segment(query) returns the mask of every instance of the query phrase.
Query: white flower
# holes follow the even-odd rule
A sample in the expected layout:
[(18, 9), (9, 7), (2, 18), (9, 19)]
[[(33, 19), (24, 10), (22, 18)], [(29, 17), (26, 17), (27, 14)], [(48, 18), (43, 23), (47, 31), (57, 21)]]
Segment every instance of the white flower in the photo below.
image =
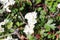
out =
[(6, 23), (2, 22), (1, 21), (0, 26), (5, 24)]
[(7, 12), (11, 12), (11, 11), (8, 6), (6, 9)]
[(0, 3), (3, 4), (7, 3), (9, 1), (7, 0), (0, 0)]
[(36, 19), (31, 19), (33, 20), (28, 20), (28, 24), (30, 25), (33, 24), (33, 25), (38, 22), (37, 21)]
[(13, 0), (9, 0), (10, 5), (14, 5), (15, 3), (15, 1)]
[(0, 22), (0, 26), (3, 25), (4, 25), (10, 20), (6, 19), (2, 22)]
[(25, 32), (27, 35), (29, 32), (29, 26), (27, 25), (26, 24), (23, 32)]
[(34, 30), (32, 28), (29, 32), (30, 35), (34, 33)]
[(28, 13), (24, 16), (26, 17), (24, 18), (28, 20), (28, 24), (33, 24), (37, 23), (36, 17), (37, 19), (37, 13), (35, 12), (30, 12), (31, 13)]
[(34, 29), (33, 31), (34, 26), (33, 28), (34, 25), (30, 27), (29, 25), (25, 25), (24, 31), (22, 31), (26, 33), (26, 35), (34, 33)]
[(34, 29), (35, 25), (33, 24), (37, 23), (36, 17), (37, 19), (37, 13), (35, 12), (30, 12), (25, 15), (25, 20), (26, 18), (28, 23), (29, 24), (25, 25), (24, 31), (26, 34), (26, 35), (34, 33), (33, 27)]
[(59, 8), (60, 8), (60, 3), (56, 6)]
[(9, 6), (12, 5), (16, 4), (15, 3), (15, 1), (13, 0), (0, 0), (0, 2), (3, 6), (3, 11), (11, 12), (11, 10), (9, 10)]
[(37, 18), (37, 13), (35, 12), (30, 12), (25, 15), (25, 19), (29, 20)]
[(0, 22), (0, 32), (4, 32), (4, 28), (1, 27), (1, 26), (6, 24), (9, 20), (5, 19), (3, 22)]
[(35, 17), (33, 18), (37, 18), (37, 12), (32, 12), (32, 15)]

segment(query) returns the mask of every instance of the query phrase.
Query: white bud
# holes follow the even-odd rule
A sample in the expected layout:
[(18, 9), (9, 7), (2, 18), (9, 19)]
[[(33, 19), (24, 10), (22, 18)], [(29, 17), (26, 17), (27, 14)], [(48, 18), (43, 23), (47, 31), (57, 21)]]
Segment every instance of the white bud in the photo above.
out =
[(60, 3), (56, 6), (59, 8), (60, 8)]

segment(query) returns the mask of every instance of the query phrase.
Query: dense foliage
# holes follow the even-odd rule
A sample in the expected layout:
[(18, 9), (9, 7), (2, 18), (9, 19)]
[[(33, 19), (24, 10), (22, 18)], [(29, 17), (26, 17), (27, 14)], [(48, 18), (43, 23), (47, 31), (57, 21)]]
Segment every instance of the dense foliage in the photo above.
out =
[[(7, 12), (7, 11), (2, 11), (2, 4), (0, 4), (0, 26), (3, 28), (0, 28), (1, 30), (0, 30), (0, 40), (2, 40), (8, 37), (8, 36), (12, 36), (12, 38), (16, 38), (20, 40), (21, 39), (22, 40), (26, 39), (26, 40), (60, 40), (60, 8), (58, 7), (58, 4), (60, 4), (60, 0), (15, 0), (15, 4), (11, 6), (9, 6), (10, 11), (11, 10), (11, 12)], [(37, 17), (36, 20), (38, 21), (36, 23), (34, 23), (35, 27), (33, 29), (34, 30), (34, 33), (31, 34), (31, 35), (26, 35), (26, 33), (23, 32), (26, 24), (28, 24), (28, 20), (27, 19), (25, 19), (25, 15), (31, 12), (36, 12), (37, 13)], [(33, 13), (31, 15), (33, 15)], [(4, 22), (3, 24), (2, 22)], [(30, 32), (31, 30), (29, 30)], [(33, 19), (32, 20), (33, 20)], [(3, 29), (3, 30), (2, 30)], [(2, 32), (3, 31), (3, 32)]]

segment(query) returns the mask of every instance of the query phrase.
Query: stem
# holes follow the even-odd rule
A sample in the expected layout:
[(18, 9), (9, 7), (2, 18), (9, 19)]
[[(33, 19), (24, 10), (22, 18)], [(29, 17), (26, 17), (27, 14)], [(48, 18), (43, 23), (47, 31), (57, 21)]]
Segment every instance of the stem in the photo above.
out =
[(21, 16), (23, 21), (25, 22), (25, 18), (23, 16), (21, 12), (20, 11), (20, 16)]
[(4, 6), (2, 5), (0, 8), (2, 8)]
[(53, 14), (56, 16), (59, 12), (59, 9), (57, 7), (57, 12)]
[(22, 20), (23, 22), (23, 23), (27, 24), (25, 21), (25, 19), (22, 14), (23, 13), (19, 12)]

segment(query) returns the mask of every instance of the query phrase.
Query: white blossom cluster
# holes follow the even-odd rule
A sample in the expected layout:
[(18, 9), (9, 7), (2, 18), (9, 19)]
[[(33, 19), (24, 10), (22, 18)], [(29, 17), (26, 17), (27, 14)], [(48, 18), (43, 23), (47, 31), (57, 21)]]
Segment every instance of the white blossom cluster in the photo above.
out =
[(13, 0), (0, 0), (1, 5), (2, 3), (3, 9), (2, 7), (3, 11), (11, 12), (11, 10), (9, 8), (10, 5), (14, 5), (15, 3), (15, 1)]
[(28, 23), (29, 24), (25, 25), (24, 33), (25, 31), (26, 35), (34, 33), (33, 27), (34, 29), (35, 25), (33, 24), (37, 23), (36, 17), (37, 19), (37, 13), (35, 12), (30, 12), (25, 15), (25, 20), (26, 18)]
[(2, 22), (0, 22), (0, 32), (4, 32), (4, 28), (2, 28), (2, 25), (5, 25), (9, 20), (6, 19)]

